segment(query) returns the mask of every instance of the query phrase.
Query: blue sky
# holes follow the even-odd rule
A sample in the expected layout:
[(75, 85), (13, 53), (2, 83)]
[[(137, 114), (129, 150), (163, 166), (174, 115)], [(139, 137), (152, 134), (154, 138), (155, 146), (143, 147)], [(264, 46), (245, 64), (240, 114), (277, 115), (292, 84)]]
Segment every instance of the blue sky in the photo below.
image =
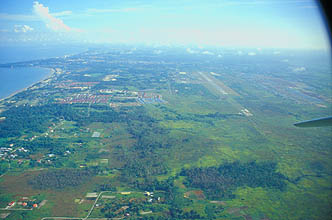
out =
[(37, 1), (21, 0), (1, 0), (0, 17), (0, 43), (55, 43), (59, 42), (120, 43), (172, 44), (209, 45), (232, 47), (286, 48), (326, 49), (330, 48), (327, 34), (318, 8), (315, 1), (311, 0), (169, 0), (156, 0), (152, 1), (142, 0), (96, 0), (90, 1), (76, 0), (41, 0)]

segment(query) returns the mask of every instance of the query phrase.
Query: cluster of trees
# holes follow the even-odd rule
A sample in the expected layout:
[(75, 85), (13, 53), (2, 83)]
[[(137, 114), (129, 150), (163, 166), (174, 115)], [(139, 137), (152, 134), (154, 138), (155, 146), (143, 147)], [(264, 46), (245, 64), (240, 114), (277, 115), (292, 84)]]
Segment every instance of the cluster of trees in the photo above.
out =
[(162, 181), (160, 181), (155, 178), (151, 178), (135, 179), (131, 184), (132, 187), (144, 191), (164, 191), (166, 194), (167, 195), (173, 191), (174, 185), (174, 177), (170, 177), (166, 180)]
[(29, 183), (30, 184), (35, 188), (40, 189), (62, 189), (68, 187), (74, 187), (79, 186), (98, 173), (98, 170), (95, 168), (75, 169), (71, 169), (67, 168), (66, 169), (62, 169), (50, 170), (43, 172), (42, 172), (30, 180)]
[(89, 124), (93, 122), (97, 122), (110, 123), (114, 122), (121, 121), (121, 118), (119, 117), (119, 113), (116, 112), (111, 109), (107, 110), (109, 111), (90, 111), (89, 117), (87, 116), (86, 116), (83, 118), (74, 119), (73, 121), (79, 122), (78, 123), (79, 126), (84, 126)]
[(156, 120), (149, 116), (144, 108), (140, 107), (136, 107), (126, 112), (126, 118), (127, 130), (136, 141), (134, 145), (128, 149), (123, 148), (120, 146), (117, 150), (117, 158), (124, 163), (122, 175), (122, 179), (127, 179), (127, 183), (132, 181), (130, 180), (138, 177), (145, 178), (149, 178), (156, 175), (166, 174), (169, 170), (164, 162), (162, 151), (166, 148), (169, 148), (171, 144), (169, 139), (166, 137), (169, 131), (160, 127)]
[(20, 135), (23, 130), (25, 130), (29, 129), (33, 132), (42, 132), (46, 126), (45, 124), (44, 115), (41, 114), (40, 118), (36, 116), (35, 112), (31, 111), (29, 111), (29, 107), (25, 106), (21, 106), (19, 107), (13, 107), (3, 113), (2, 114), (3, 117), (6, 117), (6, 119), (0, 123), (0, 137), (12, 137)]
[(122, 155), (122, 159), (125, 163), (124, 168), (123, 166), (122, 176), (126, 177), (125, 178), (125, 179), (132, 178), (130, 179), (139, 177), (148, 178), (155, 175), (159, 175), (166, 174), (168, 170), (166, 165), (164, 163), (163, 159), (155, 153), (147, 151), (137, 151), (134, 150), (132, 151)]
[(55, 138), (45, 137), (40, 137), (38, 138), (37, 138), (32, 141), (16, 141), (15, 144), (29, 150), (29, 151), (33, 152), (37, 151), (41, 149), (45, 149), (49, 150), (49, 153), (52, 153), (58, 155), (62, 155), (65, 151), (70, 149), (66, 146), (68, 145), (69, 141), (68, 139)]
[(222, 205), (218, 204), (218, 205), (213, 204), (209, 204), (205, 206), (205, 210), (204, 210), (207, 216), (207, 219), (217, 219), (218, 216), (220, 216), (220, 214), (224, 212), (224, 207), (223, 209)]
[(203, 217), (199, 215), (196, 211), (192, 210), (188, 212), (185, 212), (181, 209), (173, 207), (174, 208), (171, 208), (169, 213), (172, 220), (173, 219), (202, 219)]
[(4, 174), (8, 170), (9, 166), (7, 162), (3, 160), (1, 160), (0, 163), (0, 175)]
[(0, 137), (13, 137), (22, 135), (23, 133), (40, 132), (40, 133), (45, 132), (52, 122), (56, 122), (61, 118), (70, 121), (75, 121), (78, 126), (82, 126), (87, 125), (93, 122), (102, 122), (106, 123), (117, 122), (128, 122), (134, 120), (138, 120), (147, 122), (152, 120), (152, 118), (142, 113), (142, 110), (134, 108), (134, 111), (127, 111), (125, 110), (117, 112), (110, 108), (105, 109), (105, 107), (94, 105), (88, 115), (88, 105), (50, 104), (36, 106), (23, 105), (16, 107), (12, 107), (1, 114), (1, 117), (5, 117), (6, 119), (0, 122)]
[(96, 186), (96, 191), (116, 191), (116, 187), (112, 184), (110, 183), (102, 183), (104, 184), (100, 184)]
[(256, 163), (256, 161), (242, 164), (238, 162), (229, 163), (223, 164), (218, 167), (215, 167), (183, 169), (180, 174), (187, 177), (185, 184), (191, 187), (200, 188), (205, 191), (209, 198), (216, 199), (223, 197), (233, 198), (232, 191), (234, 188), (243, 186), (256, 187), (264, 187), (273, 188), (281, 190), (284, 190), (286, 186), (285, 180), (288, 180), (285, 176), (277, 172), (276, 171), (276, 164), (271, 162)]
[[(159, 127), (156, 120), (149, 116), (143, 107), (134, 107), (128, 108), (124, 107), (117, 111), (105, 106), (97, 105), (91, 105), (88, 117), (88, 104), (76, 104), (72, 105), (66, 104), (47, 104), (45, 105), (34, 106), (24, 105), (10, 108), (1, 115), (7, 118), (0, 124), (0, 137), (10, 137), (23, 135), (25, 133), (31, 134), (33, 132), (46, 132), (48, 128), (51, 124), (63, 119), (67, 121), (75, 121), (77, 126), (84, 126), (94, 122), (102, 122), (106, 123), (117, 122), (127, 123), (128, 132), (137, 140), (134, 147), (129, 150), (130, 151), (120, 155), (121, 160), (125, 162), (125, 173), (133, 177), (146, 177), (156, 175), (165, 174), (167, 170), (162, 158), (156, 150), (162, 148), (166, 148), (170, 146), (165, 135), (167, 131)], [(32, 141), (20, 141), (18, 145), (30, 150), (31, 153), (41, 149), (47, 149), (51, 153), (58, 155), (62, 155), (67, 150), (66, 141), (68, 145), (68, 140), (54, 139), (47, 137), (40, 137)]]
[(1, 116), (6, 117), (6, 119), (0, 123), (0, 137), (13, 137), (18, 136), (25, 132), (45, 132), (47, 128), (52, 122), (57, 120), (61, 117), (70, 120), (76, 119), (80, 117), (79, 113), (69, 106), (70, 105), (51, 104), (36, 106), (22, 105), (17, 107), (13, 107), (2, 113)]

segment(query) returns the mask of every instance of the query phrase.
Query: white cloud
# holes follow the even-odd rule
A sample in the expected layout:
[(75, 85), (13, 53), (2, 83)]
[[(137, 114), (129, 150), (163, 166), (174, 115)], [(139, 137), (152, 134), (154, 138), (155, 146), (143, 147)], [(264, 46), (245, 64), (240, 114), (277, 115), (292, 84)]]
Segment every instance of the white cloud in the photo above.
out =
[(306, 71), (306, 68), (304, 67), (296, 67), (298, 68), (294, 68), (293, 71), (296, 72), (301, 72)]
[(197, 52), (191, 49), (192, 48), (187, 48), (186, 51), (191, 54), (197, 53)]
[(215, 54), (209, 51), (205, 51), (201, 53), (204, 54), (209, 55), (213, 55)]
[(161, 54), (162, 52), (162, 50), (156, 50), (152, 53), (157, 54)]
[(38, 3), (40, 2), (35, 1), (33, 4), (33, 9), (35, 14), (41, 18), (48, 28), (54, 31), (67, 31), (67, 32), (72, 30), (70, 27), (65, 24), (64, 24), (62, 20), (53, 16), (49, 11), (49, 8), (44, 6), (45, 5)]
[(255, 56), (257, 54), (254, 52), (249, 52), (248, 55), (251, 56)]
[(87, 9), (87, 13), (105, 13), (120, 12), (129, 12), (136, 11), (139, 9), (137, 8), (131, 8), (115, 9), (103, 9), (89, 8), (91, 9)]
[(27, 25), (14, 25), (14, 32), (19, 33), (19, 32), (23, 32), (24, 33), (29, 32), (34, 30), (33, 28)]
[(56, 17), (67, 16), (72, 15), (72, 11), (61, 11), (63, 12), (51, 13), (52, 16)]

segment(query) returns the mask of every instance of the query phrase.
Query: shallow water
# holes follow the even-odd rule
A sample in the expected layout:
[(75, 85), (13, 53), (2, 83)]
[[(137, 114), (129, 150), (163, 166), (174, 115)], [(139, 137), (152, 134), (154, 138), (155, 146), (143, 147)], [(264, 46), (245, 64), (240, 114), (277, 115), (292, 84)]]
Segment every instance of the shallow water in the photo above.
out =
[(28, 68), (0, 68), (0, 99), (4, 98), (12, 94), (13, 93), (23, 89), (41, 80), (46, 77), (50, 73), (51, 69), (41, 68), (34, 68), (30, 67)]

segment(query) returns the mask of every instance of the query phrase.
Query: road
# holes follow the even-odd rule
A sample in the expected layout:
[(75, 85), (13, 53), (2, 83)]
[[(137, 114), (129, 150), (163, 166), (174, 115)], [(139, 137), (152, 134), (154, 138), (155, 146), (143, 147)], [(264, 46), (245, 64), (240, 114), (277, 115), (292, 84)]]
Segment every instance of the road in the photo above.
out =
[(51, 220), (49, 219), (56, 220), (60, 220), (71, 219), (78, 220), (82, 220), (83, 218), (68, 217), (45, 217), (40, 220)]
[(16, 208), (10, 209), (12, 208), (0, 208), (0, 210), (11, 211), (30, 211), (34, 209), (25, 209), (21, 208), (23, 209)]
[[(105, 193), (110, 192), (115, 193), (112, 191), (103, 191), (99, 193), (94, 203), (90, 209), (86, 217), (82, 218), (78, 217), (44, 217), (40, 220), (52, 220), (50, 219), (57, 220), (74, 219), (77, 220), (84, 220), (88, 219), (91, 214), (92, 213), (94, 208), (102, 194)], [(99, 218), (102, 219), (106, 219), (104, 218)], [(98, 219), (97, 217), (96, 219)]]

